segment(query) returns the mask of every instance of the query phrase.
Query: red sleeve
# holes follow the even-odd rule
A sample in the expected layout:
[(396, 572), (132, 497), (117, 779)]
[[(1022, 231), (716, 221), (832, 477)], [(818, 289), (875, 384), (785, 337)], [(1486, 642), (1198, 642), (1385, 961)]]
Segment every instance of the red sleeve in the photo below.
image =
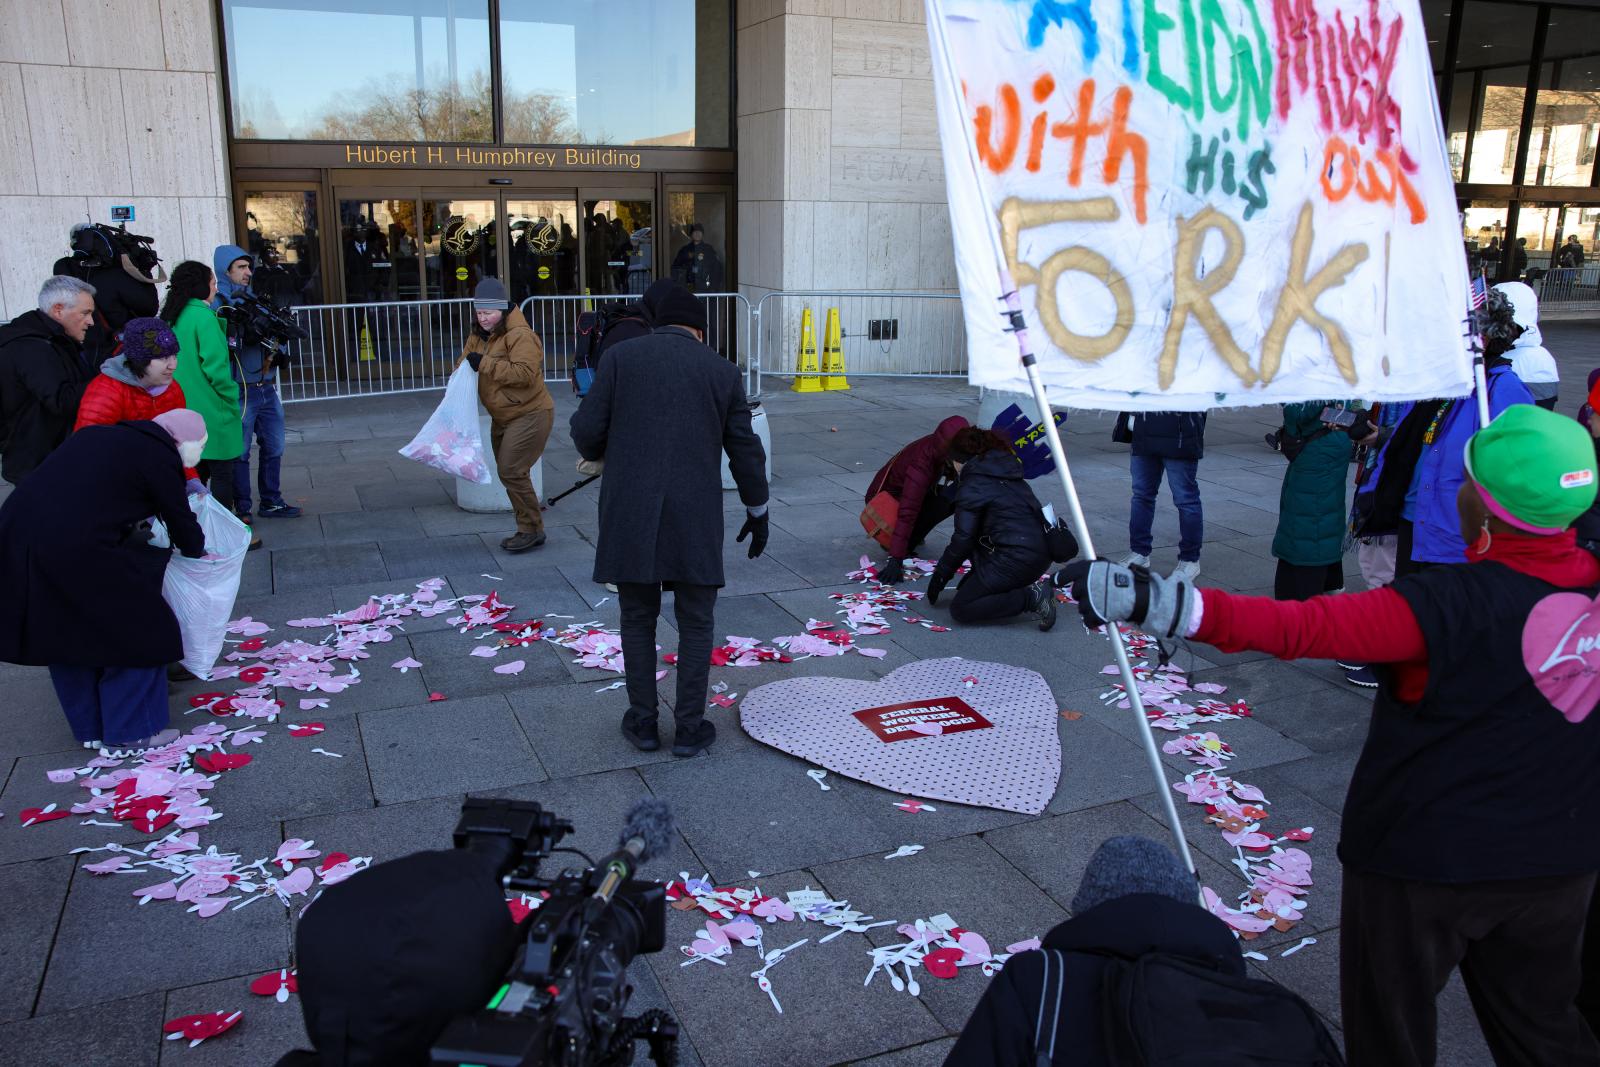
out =
[(901, 492), (897, 497), (898, 507), (895, 529), (891, 541), (890, 558), (903, 559), (909, 554), (910, 541), (926, 495), (934, 480), (936, 463), (925, 448), (907, 455), (907, 465)]
[(1302, 602), (1240, 596), (1209, 588), (1202, 590), (1203, 608), (1201, 625), (1193, 637), (1227, 652), (1262, 651), (1281, 659), (1313, 658), (1351, 660), (1364, 663), (1426, 662), (1426, 640), (1407, 602), (1389, 586), (1361, 593), (1318, 596)]
[(123, 409), (120, 383), (102, 374), (94, 378), (86, 389), (80, 402), (74, 431), (89, 425), (112, 425), (126, 418)]

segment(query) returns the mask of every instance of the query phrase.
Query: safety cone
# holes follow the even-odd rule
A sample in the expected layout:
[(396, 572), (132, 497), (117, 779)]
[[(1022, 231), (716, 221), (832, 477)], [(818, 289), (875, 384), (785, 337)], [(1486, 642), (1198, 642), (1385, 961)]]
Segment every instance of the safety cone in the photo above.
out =
[(812, 312), (807, 306), (803, 312), (801, 323), (801, 336), (797, 357), (796, 376), (792, 385), (792, 391), (803, 393), (819, 392), (824, 390), (823, 382), (819, 374), (818, 356), (814, 334)]
[(849, 390), (850, 386), (845, 375), (845, 362), (842, 350), (842, 331), (837, 308), (829, 308), (825, 322), (823, 360), (822, 366), (824, 390)]
[(366, 318), (364, 316), (359, 336), (359, 347), (358, 360), (362, 362), (375, 361), (375, 352)]

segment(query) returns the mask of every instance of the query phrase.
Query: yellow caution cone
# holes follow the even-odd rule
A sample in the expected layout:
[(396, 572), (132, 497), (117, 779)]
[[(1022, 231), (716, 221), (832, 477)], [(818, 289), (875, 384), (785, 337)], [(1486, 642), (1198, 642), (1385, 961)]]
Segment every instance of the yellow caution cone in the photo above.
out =
[(824, 335), (824, 345), (822, 366), (824, 390), (849, 390), (850, 386), (845, 375), (845, 362), (842, 350), (842, 332), (837, 308), (829, 308), (827, 314)]
[(359, 336), (359, 347), (358, 360), (362, 362), (375, 361), (375, 352), (367, 321), (364, 316)]
[(808, 306), (803, 312), (801, 323), (801, 337), (797, 355), (796, 376), (792, 385), (792, 391), (803, 393), (819, 392), (824, 390), (823, 382), (819, 375), (819, 367), (817, 349), (814, 334), (812, 311)]

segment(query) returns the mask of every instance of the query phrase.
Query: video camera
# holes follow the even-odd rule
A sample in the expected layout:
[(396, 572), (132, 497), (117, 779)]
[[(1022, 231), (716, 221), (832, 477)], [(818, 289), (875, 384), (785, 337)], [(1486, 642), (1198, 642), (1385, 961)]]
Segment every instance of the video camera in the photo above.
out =
[(100, 222), (77, 226), (72, 233), (72, 258), (76, 266), (86, 272), (118, 264), (149, 280), (161, 281), (165, 278), (156, 276), (161, 260), (154, 248), (154, 238), (127, 232), (126, 224), (114, 227)]
[(247, 290), (237, 290), (230, 302), (222, 304), (217, 313), (225, 321), (229, 347), (237, 350), (243, 344), (259, 345), (264, 351), (264, 367), (268, 372), (275, 366), (287, 366), (293, 359), (287, 346), (291, 341), (305, 340), (310, 336), (290, 315), (260, 296)]
[(662, 1067), (675, 1065), (678, 1027), (667, 1013), (655, 1009), (637, 1017), (623, 1017), (633, 991), (627, 980), (627, 967), (638, 954), (658, 952), (665, 946), (665, 889), (660, 883), (632, 880), (639, 863), (667, 850), (673, 833), (671, 811), (660, 801), (642, 800), (631, 809), (616, 852), (583, 871), (565, 870), (549, 880), (538, 875), (538, 865), (552, 854), (573, 826), (532, 802), (468, 798), (453, 836), (454, 846), (491, 856), (506, 888), (543, 900), (526, 921), (526, 935), (499, 989), (486, 1008), (451, 1021), (432, 1044), (432, 1063), (494, 1067), (608, 1067), (632, 1063), (635, 1041), (646, 1040), (653, 1060)]

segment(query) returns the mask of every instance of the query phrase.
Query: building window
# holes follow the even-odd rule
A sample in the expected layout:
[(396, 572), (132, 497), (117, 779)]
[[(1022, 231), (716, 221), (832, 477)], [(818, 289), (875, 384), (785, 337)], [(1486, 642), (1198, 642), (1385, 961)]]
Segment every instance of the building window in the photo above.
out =
[(1536, 107), (1531, 131), (1525, 181), (1532, 185), (1589, 186), (1594, 169), (1595, 133), (1600, 120), (1600, 13), (1557, 8), (1551, 10), (1538, 87)]
[(223, 0), (223, 25), (234, 135), (238, 138), (276, 140), (491, 141), (494, 129), (489, 36), (488, 0), (407, 0), (405, 4), (385, 5), (366, 0)]
[(1464, 5), (1456, 62), (1457, 86), (1462, 75), (1477, 75), (1481, 89), (1473, 105), (1473, 133), (1470, 153), (1458, 180), (1483, 184), (1511, 184), (1518, 180), (1514, 173), (1520, 138), (1523, 106), (1526, 97), (1537, 7), (1471, 0)]
[(499, 18), (505, 141), (528, 144), (564, 143), (725, 148), (730, 144), (730, 0), (499, 0)]

